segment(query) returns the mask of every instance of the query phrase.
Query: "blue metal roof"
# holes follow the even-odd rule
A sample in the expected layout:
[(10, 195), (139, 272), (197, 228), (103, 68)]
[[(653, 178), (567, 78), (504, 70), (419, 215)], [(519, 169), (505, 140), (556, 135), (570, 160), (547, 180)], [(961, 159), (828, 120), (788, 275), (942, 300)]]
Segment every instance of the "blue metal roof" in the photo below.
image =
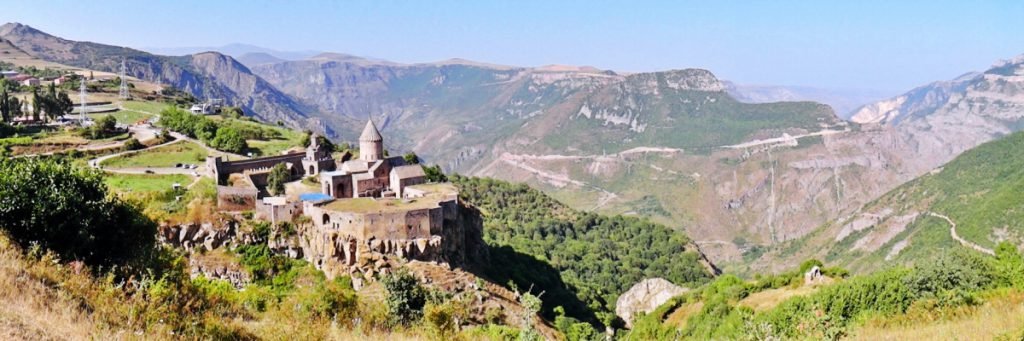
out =
[(305, 193), (299, 195), (299, 199), (302, 201), (320, 201), (325, 200), (332, 199), (331, 197), (325, 194), (321, 193)]

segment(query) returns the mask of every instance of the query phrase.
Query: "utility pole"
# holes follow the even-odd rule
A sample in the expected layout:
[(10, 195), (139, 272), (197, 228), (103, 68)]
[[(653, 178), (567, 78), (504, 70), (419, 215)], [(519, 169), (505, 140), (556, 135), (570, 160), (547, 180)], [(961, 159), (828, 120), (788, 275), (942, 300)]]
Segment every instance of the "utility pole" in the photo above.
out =
[(121, 83), (120, 84), (119, 99), (126, 100), (130, 98), (130, 94), (126, 77), (126, 61), (123, 57), (121, 65), (120, 76)]

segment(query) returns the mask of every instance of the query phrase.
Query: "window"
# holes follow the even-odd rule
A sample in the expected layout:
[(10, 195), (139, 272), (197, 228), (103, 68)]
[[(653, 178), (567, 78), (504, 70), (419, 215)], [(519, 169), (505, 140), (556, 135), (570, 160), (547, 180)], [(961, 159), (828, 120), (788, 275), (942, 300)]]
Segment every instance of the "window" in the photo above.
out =
[(323, 225), (327, 225), (330, 223), (330, 219), (329, 215), (325, 213), (322, 217), (322, 223)]

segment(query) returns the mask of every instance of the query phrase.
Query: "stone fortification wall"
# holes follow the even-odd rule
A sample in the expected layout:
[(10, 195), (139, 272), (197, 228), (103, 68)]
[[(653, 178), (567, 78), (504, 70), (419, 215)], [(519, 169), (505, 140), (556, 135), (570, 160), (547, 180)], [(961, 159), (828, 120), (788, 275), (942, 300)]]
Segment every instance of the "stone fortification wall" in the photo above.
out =
[(257, 201), (255, 205), (255, 217), (258, 219), (262, 219), (268, 221), (273, 221), (278, 223), (283, 222), (291, 222), (302, 213), (302, 206), (300, 202), (289, 202), (283, 205), (276, 205), (267, 204), (261, 201)]
[(405, 261), (414, 260), (440, 262), (455, 266), (462, 264), (466, 259), (465, 253), (466, 225), (460, 222), (459, 206), (456, 201), (442, 201), (438, 207), (381, 213), (332, 212), (312, 203), (306, 203), (303, 209), (312, 220), (311, 224), (300, 228), (300, 244), (305, 258), (332, 278), (338, 275), (361, 273), (367, 279), (388, 268), (389, 261)]
[(229, 174), (234, 173), (240, 173), (250, 171), (256, 171), (267, 170), (280, 163), (292, 163), (296, 168), (301, 167), (302, 161), (306, 154), (302, 152), (280, 155), (263, 157), (245, 160), (231, 161), (224, 161), (219, 157), (209, 157), (207, 161), (207, 165), (211, 172), (213, 177), (217, 179), (218, 184), (224, 184)]

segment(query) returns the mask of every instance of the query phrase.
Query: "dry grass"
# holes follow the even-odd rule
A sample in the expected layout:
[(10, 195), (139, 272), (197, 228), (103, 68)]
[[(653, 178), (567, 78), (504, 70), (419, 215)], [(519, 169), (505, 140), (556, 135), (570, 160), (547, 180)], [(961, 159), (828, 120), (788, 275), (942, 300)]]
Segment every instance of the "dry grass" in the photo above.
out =
[[(112, 339), (115, 333), (97, 328), (97, 324), (89, 314), (85, 313), (75, 301), (48, 283), (47, 278), (42, 278), (32, 273), (31, 268), (52, 267), (54, 271), (58, 271), (55, 266), (44, 264), (32, 265), (25, 261), (16, 248), (12, 247), (6, 239), (0, 236), (0, 303), (0, 339), (9, 340), (70, 340), (94, 338), (99, 339)], [(86, 279), (80, 277), (75, 280)]]
[(703, 307), (704, 303), (700, 301), (695, 303), (688, 303), (682, 305), (666, 317), (664, 324), (674, 326), (678, 328), (684, 328), (687, 321), (690, 317), (699, 313)]
[[(862, 327), (854, 330), (850, 339), (861, 340), (990, 340), (1008, 337), (1013, 340), (1024, 339), (1024, 292), (1013, 292), (1006, 295), (998, 295), (987, 300), (987, 302), (979, 306), (966, 308), (956, 312), (955, 317), (930, 320), (939, 312), (930, 310), (916, 314), (909, 312), (907, 317), (900, 318), (896, 321), (869, 321)], [(902, 320), (914, 320), (918, 321), (901, 323)]]
[(783, 287), (776, 289), (770, 289), (755, 293), (738, 302), (739, 305), (749, 307), (753, 309), (757, 312), (761, 312), (769, 310), (786, 300), (793, 297), (798, 296), (808, 295), (816, 291), (821, 286), (815, 286), (803, 285), (796, 288)]

